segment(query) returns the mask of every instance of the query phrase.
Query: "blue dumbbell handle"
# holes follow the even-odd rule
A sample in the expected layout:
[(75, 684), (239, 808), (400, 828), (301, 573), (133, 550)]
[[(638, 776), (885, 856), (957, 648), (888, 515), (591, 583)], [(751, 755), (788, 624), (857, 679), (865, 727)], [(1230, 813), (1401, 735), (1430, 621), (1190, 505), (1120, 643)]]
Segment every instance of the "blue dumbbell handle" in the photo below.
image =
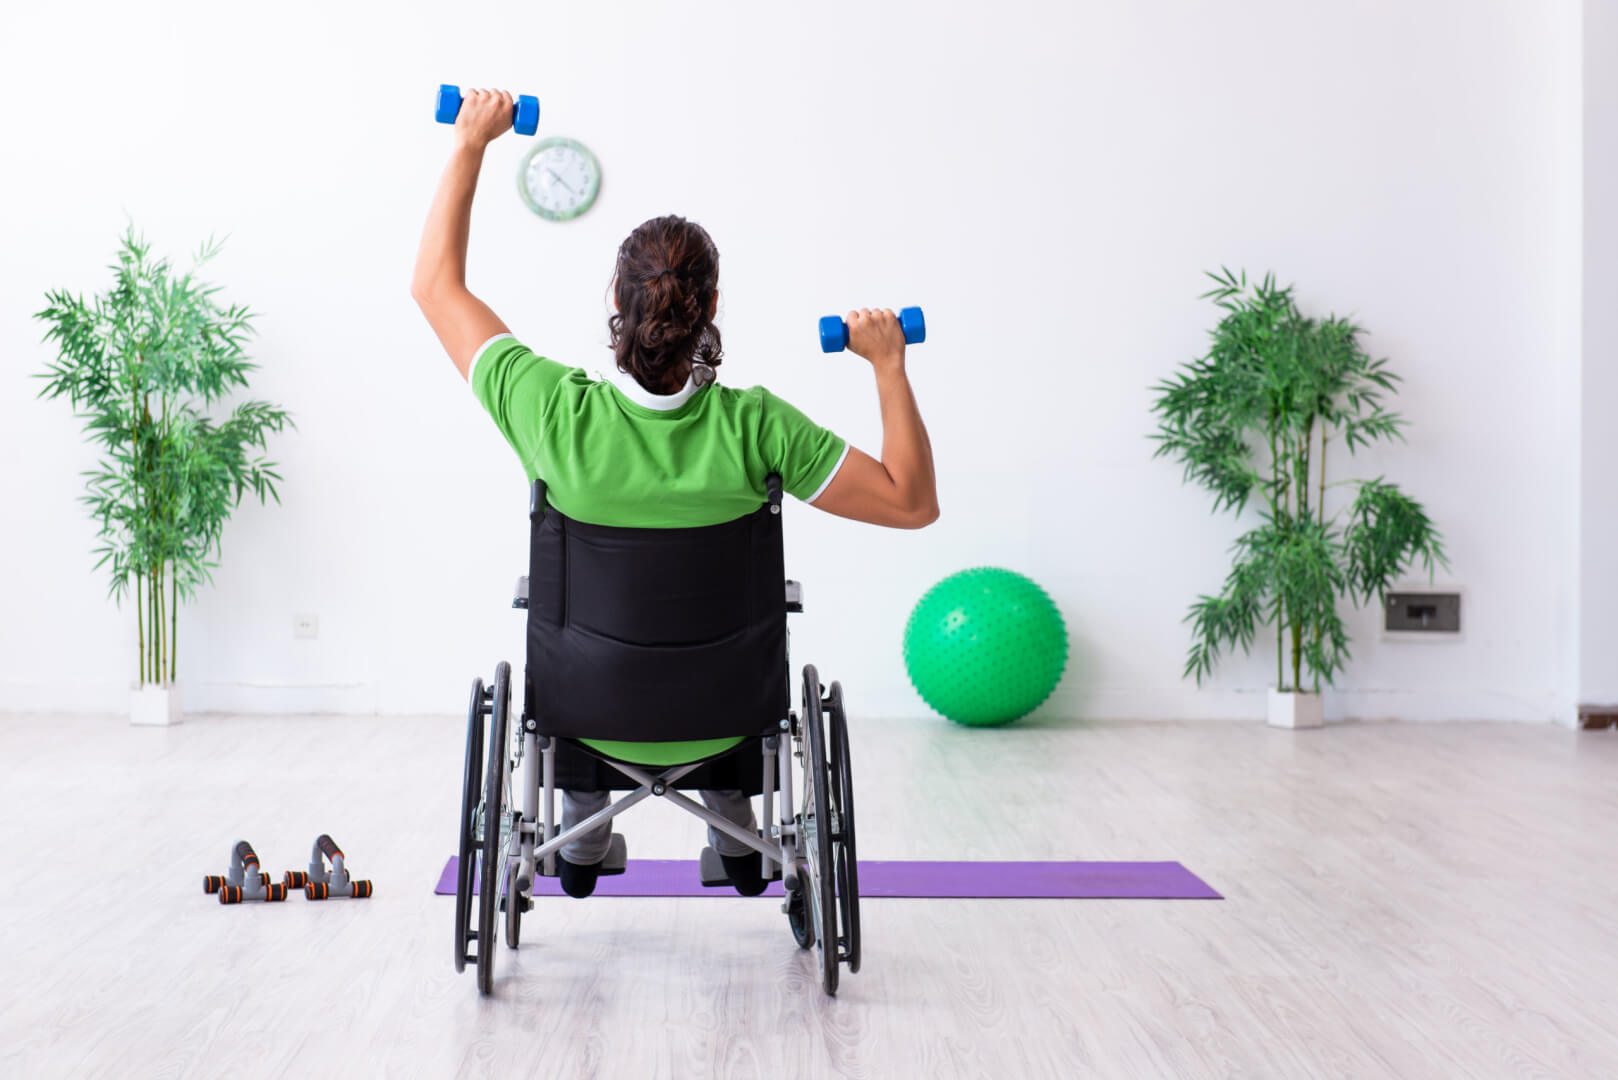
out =
[[(513, 105), (513, 127), (519, 134), (530, 135), (537, 129), (538, 111), (538, 99), (530, 95), (519, 95)], [(435, 118), (439, 123), (454, 124), (464, 100), (458, 86), (451, 84), (441, 84)]]
[[(835, 352), (845, 350), (848, 342), (848, 330), (846, 321), (837, 316), (825, 316), (820, 321), (820, 335), (823, 352)], [(926, 329), (922, 309), (914, 306), (902, 309), (898, 316), (907, 344), (919, 344), (926, 340)]]

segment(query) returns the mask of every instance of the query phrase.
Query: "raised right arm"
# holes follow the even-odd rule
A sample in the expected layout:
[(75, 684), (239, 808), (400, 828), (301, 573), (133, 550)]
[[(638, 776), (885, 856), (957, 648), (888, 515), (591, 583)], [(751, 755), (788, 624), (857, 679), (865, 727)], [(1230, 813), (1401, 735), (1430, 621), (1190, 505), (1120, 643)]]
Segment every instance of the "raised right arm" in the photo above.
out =
[(849, 348), (871, 362), (876, 379), (884, 433), (881, 461), (851, 446), (839, 471), (812, 505), (835, 515), (889, 527), (919, 529), (937, 520), (939, 513), (931, 446), (905, 370), (905, 342), (895, 313), (886, 309), (864, 309), (848, 313)]

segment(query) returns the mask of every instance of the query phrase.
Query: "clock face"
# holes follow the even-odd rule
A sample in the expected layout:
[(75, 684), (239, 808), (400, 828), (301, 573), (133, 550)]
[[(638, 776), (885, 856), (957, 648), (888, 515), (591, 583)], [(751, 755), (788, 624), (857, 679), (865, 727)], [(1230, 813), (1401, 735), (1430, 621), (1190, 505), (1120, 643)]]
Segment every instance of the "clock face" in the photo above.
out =
[(573, 219), (588, 210), (595, 200), (600, 187), (600, 167), (593, 153), (580, 143), (567, 138), (551, 137), (542, 140), (526, 156), (519, 170), (518, 181), (519, 192), (530, 209), (545, 219), (559, 221)]

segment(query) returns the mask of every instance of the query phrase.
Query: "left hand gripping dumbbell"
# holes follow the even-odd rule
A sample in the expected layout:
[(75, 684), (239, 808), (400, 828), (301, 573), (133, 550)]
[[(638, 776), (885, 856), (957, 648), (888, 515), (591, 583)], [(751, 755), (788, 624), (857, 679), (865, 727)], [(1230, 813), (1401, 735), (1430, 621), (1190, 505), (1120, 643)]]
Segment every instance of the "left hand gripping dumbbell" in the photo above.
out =
[[(352, 880), (348, 874), (343, 853), (326, 833), (316, 839), (313, 847), (308, 872), (287, 871), (284, 876), (285, 889), (302, 888), (308, 900), (322, 900), (333, 897), (367, 898), (372, 895), (372, 883), (368, 880)], [(327, 871), (326, 860), (331, 863)]]
[(241, 903), (245, 901), (281, 901), (285, 899), (286, 887), (283, 883), (272, 884), (268, 874), (261, 871), (258, 857), (249, 843), (243, 839), (232, 848), (229, 868), (225, 876), (205, 875), (204, 890), (207, 894), (218, 894), (220, 903), (225, 905)]
[[(513, 107), (513, 128), (519, 134), (532, 136), (537, 131), (539, 104), (537, 97), (530, 95), (518, 95)], [(455, 124), (463, 99), (459, 87), (451, 84), (441, 84), (438, 91), (435, 114), (438, 123)]]
[[(828, 315), (819, 320), (819, 333), (822, 350), (827, 353), (843, 351), (848, 345), (848, 326), (840, 316)], [(922, 309), (916, 305), (902, 309), (897, 316), (907, 344), (919, 344), (926, 340), (926, 327)]]

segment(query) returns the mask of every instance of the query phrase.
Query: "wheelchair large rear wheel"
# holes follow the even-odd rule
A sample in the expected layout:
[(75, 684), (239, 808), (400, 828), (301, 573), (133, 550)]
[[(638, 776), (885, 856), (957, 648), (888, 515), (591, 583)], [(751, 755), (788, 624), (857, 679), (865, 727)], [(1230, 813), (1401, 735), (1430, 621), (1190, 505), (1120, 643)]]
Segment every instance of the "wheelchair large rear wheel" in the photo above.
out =
[(830, 741), (831, 789), (836, 811), (837, 826), (834, 835), (834, 861), (839, 910), (843, 932), (842, 955), (851, 973), (859, 972), (861, 955), (858, 877), (853, 788), (846, 714), (841, 684), (833, 680), (827, 699)]
[(839, 978), (838, 915), (835, 887), (836, 872), (833, 857), (833, 821), (823, 704), (817, 670), (806, 664), (803, 675), (803, 723), (806, 729), (807, 745), (804, 756), (803, 809), (800, 821), (800, 837), (808, 864), (806, 887), (818, 946), (819, 964), (823, 989), (829, 996), (836, 993)]
[(496, 935), (496, 916), (505, 875), (508, 830), (510, 821), (509, 742), (510, 665), (502, 660), (496, 667), (490, 724), (484, 798), (483, 833), (481, 852), (477, 964), (477, 980), (480, 993), (487, 995), (492, 991)]
[(459, 826), (455, 930), (455, 970), (462, 973), (467, 962), (476, 958), (467, 947), (478, 938), (471, 925), (471, 904), (479, 839), (477, 835), (482, 781), (484, 716), (488, 715), (490, 694), (480, 677), (473, 681), (469, 706), (462, 797)]

